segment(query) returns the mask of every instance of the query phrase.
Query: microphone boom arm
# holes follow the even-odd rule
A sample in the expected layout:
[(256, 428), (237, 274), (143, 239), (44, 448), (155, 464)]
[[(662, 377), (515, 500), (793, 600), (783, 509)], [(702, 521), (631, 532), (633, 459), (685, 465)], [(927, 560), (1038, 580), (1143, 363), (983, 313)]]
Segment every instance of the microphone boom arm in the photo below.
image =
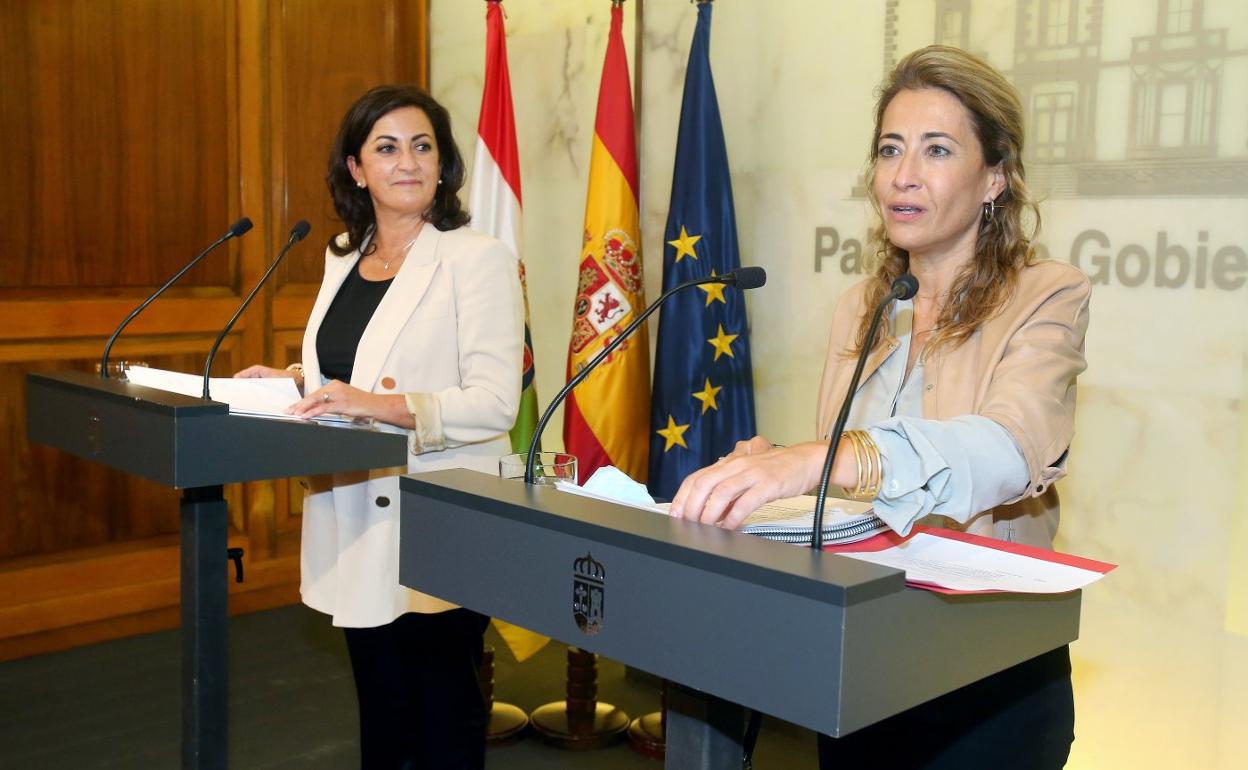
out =
[(816, 500), (812, 530), (811, 548), (819, 551), (822, 547), (824, 510), (831, 471), (839, 444), (865, 364), (868, 351), (873, 347), (883, 313), (889, 304), (898, 299), (910, 299), (918, 290), (918, 281), (907, 273), (895, 281), (890, 291), (876, 308), (847, 391), (829, 437), (829, 447), (822, 470)]
[(242, 235), (253, 227), (250, 219), (245, 217), (232, 224), (229, 230), (176, 273), (164, 284), (145, 300), (126, 317), (114, 331), (107, 341), (100, 361), (100, 378), (108, 379), (108, 365), (111, 349), (116, 340), (124, 329), (149, 305), (175, 283), (188, 271), (196, 265), (205, 257), (223, 243), (228, 240)]
[(282, 261), (289, 250), (307, 235), (310, 229), (306, 221), (301, 220), (294, 226), (286, 244), (225, 326), (218, 335), (209, 351), (206, 362), (203, 377), (202, 396), (204, 400), (210, 400), (210, 374), (217, 352), (224, 339), (247, 308), (258, 292), (267, 282), (271, 275)]

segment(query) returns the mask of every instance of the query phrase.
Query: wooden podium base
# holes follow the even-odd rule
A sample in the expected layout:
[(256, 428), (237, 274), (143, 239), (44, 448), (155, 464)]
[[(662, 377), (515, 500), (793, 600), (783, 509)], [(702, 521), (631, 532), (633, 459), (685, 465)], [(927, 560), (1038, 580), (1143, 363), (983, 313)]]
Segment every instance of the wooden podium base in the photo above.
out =
[(480, 686), (487, 705), (490, 710), (486, 733), (486, 741), (488, 745), (502, 745), (520, 737), (529, 723), (529, 718), (523, 710), (512, 704), (495, 701), (493, 696), (494, 688), (494, 663), (495, 651), (493, 647), (486, 645), (483, 650), (483, 659), (478, 672)]
[(567, 750), (593, 750), (609, 746), (619, 741), (629, 724), (628, 714), (609, 704), (595, 703), (593, 713), (569, 713), (566, 700), (544, 705), (535, 710), (530, 717), (534, 729), (545, 742)]
[(628, 738), (633, 749), (645, 756), (656, 759), (664, 759), (666, 746), (662, 712), (653, 712), (632, 720), (628, 730)]
[(597, 702), (597, 655), (570, 646), (567, 655), (567, 700), (543, 705), (532, 713), (530, 719), (534, 729), (545, 742), (568, 750), (591, 750), (605, 747), (618, 741), (628, 727), (629, 719), (627, 714), (613, 705)]
[(529, 717), (523, 710), (516, 706), (508, 703), (495, 702), (491, 709), (487, 726), (486, 740), (488, 745), (502, 745), (520, 738), (529, 724)]

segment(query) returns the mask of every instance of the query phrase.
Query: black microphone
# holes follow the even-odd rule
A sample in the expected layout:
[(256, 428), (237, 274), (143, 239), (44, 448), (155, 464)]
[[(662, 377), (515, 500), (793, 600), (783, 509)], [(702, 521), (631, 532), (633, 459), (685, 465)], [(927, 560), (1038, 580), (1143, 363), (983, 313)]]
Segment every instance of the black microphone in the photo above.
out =
[(743, 290), (761, 287), (766, 283), (766, 272), (762, 267), (743, 267), (724, 275), (709, 276), (686, 281), (668, 290), (648, 307), (596, 356), (572, 378), (554, 398), (541, 416), (531, 441), (526, 461), (525, 484), (533, 484), (535, 459), (542, 433), (554, 411), (566, 398), (571, 391), (581, 382), (651, 315), (667, 298), (680, 291), (696, 286), (711, 283), (731, 285)]
[(840, 437), (844, 429), (865, 363), (868, 354), (873, 346), (883, 312), (894, 300), (908, 300), (918, 292), (918, 281), (912, 274), (906, 273), (895, 279), (888, 294), (882, 299), (875, 310), (847, 392), (829, 437), (830, 443), (823, 467), (816, 498), (812, 535), (812, 548), (817, 550), (822, 548), (823, 533), (822, 528), (827, 489)]
[(182, 268), (171, 278), (145, 300), (127, 316), (115, 330), (107, 341), (101, 360), (100, 369), (101, 378), (108, 379), (108, 361), (111, 349), (115, 341), (126, 326), (153, 301), (171, 286), (208, 254), (220, 245), (231, 238), (241, 236), (250, 230), (253, 225), (249, 218), (243, 217), (232, 224), (228, 231)]
[(305, 220), (300, 220), (292, 228), (288, 240), (275, 259), (216, 338), (208, 354), (204, 371), (202, 397), (206, 400), (210, 400), (209, 383), (212, 366), (217, 352), (226, 336), (257, 294), (260, 289), (267, 281), (290, 249), (310, 232), (310, 224)]

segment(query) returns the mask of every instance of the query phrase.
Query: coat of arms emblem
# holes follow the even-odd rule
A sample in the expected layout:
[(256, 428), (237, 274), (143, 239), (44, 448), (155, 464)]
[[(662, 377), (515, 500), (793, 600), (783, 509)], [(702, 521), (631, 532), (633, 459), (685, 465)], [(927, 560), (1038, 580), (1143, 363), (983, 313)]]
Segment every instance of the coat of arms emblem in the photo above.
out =
[(573, 614), (578, 627), (583, 633), (589, 636), (596, 635), (601, 629), (604, 617), (605, 567), (593, 558), (588, 552), (585, 557), (574, 560), (573, 605)]

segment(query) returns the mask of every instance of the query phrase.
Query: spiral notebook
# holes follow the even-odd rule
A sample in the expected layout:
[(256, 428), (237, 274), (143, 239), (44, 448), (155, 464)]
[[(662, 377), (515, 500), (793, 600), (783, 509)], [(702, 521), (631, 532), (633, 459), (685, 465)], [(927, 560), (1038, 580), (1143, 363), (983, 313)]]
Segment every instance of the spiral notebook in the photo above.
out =
[[(778, 499), (761, 507), (749, 515), (738, 531), (780, 542), (810, 545), (816, 498), (812, 495)], [(556, 487), (562, 491), (668, 515), (670, 503), (655, 503), (644, 487), (613, 467), (603, 466), (582, 486), (566, 481), (556, 481)], [(823, 524), (823, 544), (840, 545), (864, 540), (889, 528), (874, 514), (870, 503), (827, 497), (825, 505)]]
[[(740, 531), (778, 541), (799, 544), (810, 544), (814, 521), (815, 495), (806, 495), (797, 497), (779, 499), (761, 507), (747, 517)], [(874, 514), (870, 503), (828, 497), (825, 502), (823, 525), (823, 542), (830, 545), (851, 543), (868, 538), (887, 529), (887, 525)]]

